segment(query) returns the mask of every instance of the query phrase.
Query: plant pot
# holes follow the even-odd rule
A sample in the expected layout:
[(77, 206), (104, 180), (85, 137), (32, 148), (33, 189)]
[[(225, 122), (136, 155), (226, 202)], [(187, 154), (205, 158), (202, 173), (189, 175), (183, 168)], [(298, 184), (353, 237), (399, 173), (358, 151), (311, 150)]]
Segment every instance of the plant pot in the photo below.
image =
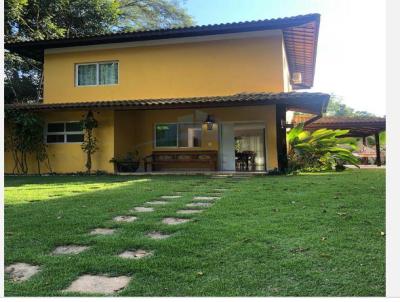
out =
[(139, 166), (139, 161), (133, 161), (135, 162), (130, 161), (128, 162), (117, 162), (116, 164), (117, 172), (136, 172)]

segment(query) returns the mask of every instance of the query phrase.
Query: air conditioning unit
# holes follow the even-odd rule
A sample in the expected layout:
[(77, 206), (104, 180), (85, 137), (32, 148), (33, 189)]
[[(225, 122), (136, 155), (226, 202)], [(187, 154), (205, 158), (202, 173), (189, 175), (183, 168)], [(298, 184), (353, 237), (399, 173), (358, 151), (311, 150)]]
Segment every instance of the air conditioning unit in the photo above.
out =
[(292, 75), (292, 83), (295, 84), (301, 84), (302, 82), (302, 76), (301, 72), (294, 72)]

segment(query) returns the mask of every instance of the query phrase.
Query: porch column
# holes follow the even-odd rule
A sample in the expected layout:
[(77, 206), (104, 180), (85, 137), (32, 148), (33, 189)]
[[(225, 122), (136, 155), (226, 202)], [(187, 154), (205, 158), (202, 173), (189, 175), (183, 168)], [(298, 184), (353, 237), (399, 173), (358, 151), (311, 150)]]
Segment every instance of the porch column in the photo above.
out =
[(362, 138), (363, 145), (366, 146), (367, 146), (366, 138), (364, 135)]
[(376, 153), (376, 164), (377, 166), (381, 166), (381, 162), (380, 147), (379, 133), (377, 133), (379, 132), (375, 133), (375, 137)]
[(288, 168), (287, 146), (286, 133), (286, 105), (282, 104), (276, 104), (276, 127), (277, 145), (278, 165), (278, 169), (282, 172), (286, 172)]

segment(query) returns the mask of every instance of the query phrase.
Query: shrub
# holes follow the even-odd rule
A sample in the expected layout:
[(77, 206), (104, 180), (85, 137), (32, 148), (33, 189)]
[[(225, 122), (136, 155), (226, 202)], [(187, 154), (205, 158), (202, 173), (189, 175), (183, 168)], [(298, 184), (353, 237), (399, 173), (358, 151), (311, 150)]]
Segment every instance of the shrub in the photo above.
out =
[(343, 171), (345, 163), (352, 164), (357, 166), (359, 159), (351, 153), (355, 150), (356, 139), (342, 136), (347, 134), (349, 130), (339, 130), (319, 129), (311, 133), (303, 129), (303, 125), (301, 124), (288, 131), (287, 138), (289, 149), (288, 155), (289, 165), (289, 170), (294, 171), (300, 170), (303, 171), (319, 171), (330, 170)]

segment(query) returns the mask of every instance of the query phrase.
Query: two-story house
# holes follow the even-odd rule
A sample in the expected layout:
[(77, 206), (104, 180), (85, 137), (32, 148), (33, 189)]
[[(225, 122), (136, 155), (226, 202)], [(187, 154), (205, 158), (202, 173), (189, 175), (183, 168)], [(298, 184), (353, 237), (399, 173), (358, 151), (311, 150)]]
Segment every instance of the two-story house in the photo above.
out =
[[(53, 171), (61, 173), (85, 171), (85, 156), (80, 145), (84, 138), (78, 122), (90, 110), (100, 124), (95, 131), (99, 149), (93, 156), (93, 170), (115, 172), (114, 164), (109, 161), (114, 157), (122, 157), (128, 152), (138, 151), (141, 158), (146, 158), (148, 170), (219, 170), (230, 171), (240, 169), (262, 171), (285, 168), (287, 164), (286, 149), (286, 112), (290, 110), (320, 115), (324, 112), (329, 98), (327, 94), (295, 91), (313, 87), (320, 16), (315, 14), (286, 18), (226, 24), (108, 34), (108, 35), (11, 43), (4, 45), (8, 50), (43, 62), (44, 74), (43, 102), (38, 104), (13, 104), (5, 107), (17, 110), (30, 110), (40, 113), (46, 122), (46, 130), (44, 134)], [(5, 153), (5, 171), (11, 173), (14, 165), (11, 154)], [(32, 160), (30, 172), (36, 173), (36, 162)], [(142, 160), (140, 170), (146, 169)]]

